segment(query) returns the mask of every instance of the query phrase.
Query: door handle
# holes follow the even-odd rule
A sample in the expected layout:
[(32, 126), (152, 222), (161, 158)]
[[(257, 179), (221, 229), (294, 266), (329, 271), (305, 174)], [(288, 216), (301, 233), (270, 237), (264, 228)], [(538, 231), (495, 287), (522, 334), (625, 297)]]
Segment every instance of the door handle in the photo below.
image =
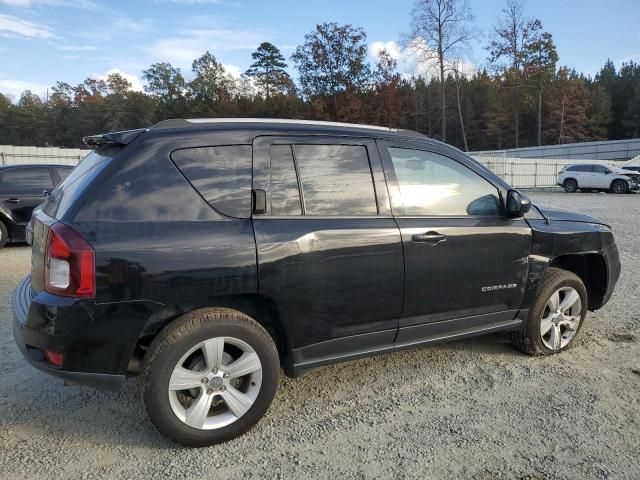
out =
[(50, 196), (51, 192), (50, 190), (46, 190), (46, 189), (42, 191), (43, 196), (46, 197)]
[(446, 235), (433, 231), (430, 231), (423, 234), (416, 234), (412, 236), (412, 241), (416, 242), (427, 243), (432, 245), (436, 245), (445, 241), (446, 241)]
[(16, 198), (10, 198), (6, 200), (7, 203), (11, 203), (15, 204), (20, 203), (20, 199)]

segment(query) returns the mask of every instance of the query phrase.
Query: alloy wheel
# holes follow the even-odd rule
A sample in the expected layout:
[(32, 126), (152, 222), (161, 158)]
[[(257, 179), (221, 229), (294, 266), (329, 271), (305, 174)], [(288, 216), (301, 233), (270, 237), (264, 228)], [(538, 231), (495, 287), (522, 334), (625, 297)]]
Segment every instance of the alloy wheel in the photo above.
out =
[(174, 414), (184, 423), (194, 428), (208, 430), (224, 427), (236, 421), (250, 409), (259, 394), (262, 381), (262, 365), (259, 357), (252, 347), (241, 340), (231, 337), (216, 337), (204, 341), (189, 350), (177, 363), (170, 377), (168, 388), (170, 404)]
[(562, 287), (554, 292), (548, 300), (543, 312), (540, 324), (540, 333), (542, 341), (545, 347), (554, 351), (558, 351), (567, 346), (575, 336), (577, 332), (581, 321), (582, 309), (582, 303), (579, 293), (573, 287)]

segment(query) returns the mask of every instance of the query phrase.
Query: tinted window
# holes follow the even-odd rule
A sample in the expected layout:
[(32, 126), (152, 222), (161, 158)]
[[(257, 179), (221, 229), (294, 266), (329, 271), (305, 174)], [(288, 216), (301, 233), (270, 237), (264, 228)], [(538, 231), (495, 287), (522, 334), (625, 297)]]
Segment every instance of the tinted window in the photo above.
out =
[(580, 167), (578, 166), (571, 166), (567, 168), (566, 171), (580, 171)]
[(51, 176), (48, 168), (21, 168), (8, 170), (0, 176), (3, 190), (9, 192), (42, 193), (42, 190), (53, 187)]
[(366, 147), (362, 146), (336, 145), (295, 145), (295, 156), (300, 177), (305, 207), (305, 215), (377, 215), (377, 208), (374, 187)]
[(447, 157), (431, 152), (400, 148), (389, 148), (390, 153), (399, 184), (402, 201), (406, 215), (471, 215), (492, 216), (499, 215), (500, 211), (497, 189), (470, 169)]
[(60, 178), (61, 182), (65, 180), (69, 175), (73, 169), (71, 168), (56, 168), (56, 172)]
[(98, 148), (81, 160), (77, 167), (74, 168), (63, 182), (59, 184), (47, 199), (44, 204), (43, 209), (46, 214), (55, 218), (61, 218), (105, 167), (108, 165), (111, 159), (121, 152), (124, 147), (120, 146), (113, 146), (109, 145)]
[(301, 205), (297, 179), (291, 145), (271, 145), (270, 150), (271, 194), (271, 211), (272, 215), (301, 215)]
[(609, 173), (610, 170), (607, 168), (601, 165), (593, 165), (593, 171), (597, 173)]
[(175, 164), (209, 204), (223, 214), (235, 217), (248, 218), (251, 213), (251, 183), (252, 149), (250, 145), (236, 145), (232, 146), (203, 147), (179, 150), (172, 153), (171, 157)]

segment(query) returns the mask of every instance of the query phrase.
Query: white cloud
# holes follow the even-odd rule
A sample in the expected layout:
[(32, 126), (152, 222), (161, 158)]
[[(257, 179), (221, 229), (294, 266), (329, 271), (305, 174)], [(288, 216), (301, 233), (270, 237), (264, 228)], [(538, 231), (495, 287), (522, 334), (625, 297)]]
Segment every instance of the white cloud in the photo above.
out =
[(214, 52), (217, 56), (218, 52), (234, 50), (255, 49), (263, 39), (262, 33), (258, 31), (253, 31), (226, 29), (199, 29), (184, 32), (176, 36), (160, 39), (143, 48), (154, 60), (159, 61), (169, 62), (186, 70), (190, 70), (192, 61), (208, 51)]
[[(439, 72), (436, 64), (434, 60), (435, 56), (435, 52), (428, 47), (423, 41), (417, 40), (413, 44), (403, 47), (395, 41), (378, 41), (374, 42), (369, 45), (369, 56), (373, 62), (377, 62), (379, 52), (384, 49), (397, 61), (399, 73), (405, 78), (409, 79), (413, 77), (422, 77), (428, 79), (439, 76)], [(459, 60), (452, 59), (446, 62), (449, 69), (455, 65), (456, 69), (466, 76), (472, 75), (478, 70), (473, 63), (464, 62)]]
[(48, 26), (27, 21), (11, 15), (0, 15), (0, 35), (7, 37), (20, 37), (45, 39), (56, 38), (56, 36)]
[(98, 79), (107, 81), (106, 80), (108, 76), (115, 73), (119, 74), (131, 83), (132, 90), (142, 92), (144, 88), (142, 80), (137, 76), (133, 74), (128, 73), (117, 68), (112, 68), (104, 73), (100, 75), (101, 74), (93, 74), (92, 77)]
[(232, 64), (223, 64), (223, 66), (226, 72), (230, 74), (233, 78), (238, 79), (240, 78), (243, 72), (240, 67), (237, 66)]
[(56, 48), (60, 50), (67, 51), (93, 51), (98, 50), (98, 47), (94, 46), (86, 45), (60, 45), (56, 47)]
[(0, 93), (7, 94), (14, 96), (17, 100), (22, 92), (29, 90), (43, 98), (46, 94), (48, 86), (40, 83), (18, 80), (0, 79)]

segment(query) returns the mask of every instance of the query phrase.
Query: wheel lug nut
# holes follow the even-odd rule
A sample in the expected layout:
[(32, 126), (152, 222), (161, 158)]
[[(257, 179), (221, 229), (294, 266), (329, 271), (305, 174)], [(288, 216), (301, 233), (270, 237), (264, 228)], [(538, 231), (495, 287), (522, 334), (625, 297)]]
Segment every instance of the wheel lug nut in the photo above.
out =
[(224, 378), (228, 378), (229, 377), (229, 373), (228, 372), (224, 372), (223, 376)]
[(209, 381), (207, 377), (203, 377), (205, 378), (202, 378), (202, 382), (203, 384), (207, 384)]
[(212, 371), (212, 373), (216, 374), (218, 370), (216, 369), (218, 368), (213, 368)]
[(213, 389), (209, 388), (208, 390), (207, 388), (207, 394), (211, 394), (213, 393)]
[(226, 389), (226, 388), (223, 384), (220, 388), (220, 391), (225, 391)]

